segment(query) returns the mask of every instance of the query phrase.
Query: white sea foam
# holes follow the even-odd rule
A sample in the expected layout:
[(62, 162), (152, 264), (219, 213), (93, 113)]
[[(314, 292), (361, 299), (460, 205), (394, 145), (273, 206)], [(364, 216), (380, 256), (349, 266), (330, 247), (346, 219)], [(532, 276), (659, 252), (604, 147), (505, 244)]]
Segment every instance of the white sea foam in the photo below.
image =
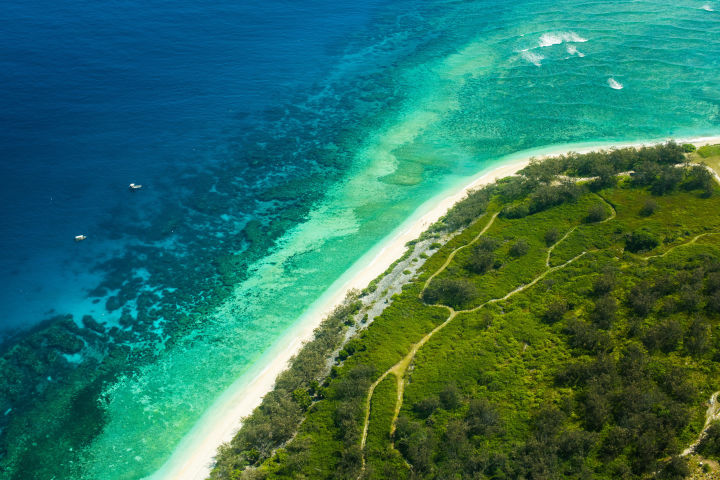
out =
[(624, 86), (613, 78), (609, 78), (607, 82), (609, 86), (613, 89), (618, 90), (620, 90), (624, 88)]
[(709, 4), (706, 4), (702, 6), (701, 9), (709, 12), (713, 12), (715, 11), (713, 7)]
[(521, 51), (522, 58), (531, 63), (532, 63), (538, 67), (542, 66), (542, 61), (545, 57), (543, 55), (527, 50)]
[(585, 57), (585, 54), (579, 51), (575, 45), (568, 44), (566, 47), (567, 53), (572, 56), (572, 55), (576, 55), (579, 57)]
[(553, 32), (551, 33), (546, 33), (541, 36), (539, 40), (539, 47), (546, 47), (561, 44), (565, 42), (572, 43), (583, 43), (589, 41), (574, 32)]

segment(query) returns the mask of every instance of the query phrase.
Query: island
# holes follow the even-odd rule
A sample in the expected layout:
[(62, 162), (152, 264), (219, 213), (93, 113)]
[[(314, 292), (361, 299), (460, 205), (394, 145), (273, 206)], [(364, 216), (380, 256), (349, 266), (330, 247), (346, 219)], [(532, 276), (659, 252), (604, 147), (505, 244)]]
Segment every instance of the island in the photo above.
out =
[(319, 326), (235, 436), (218, 451), (211, 479), (249, 479), (580, 478), (716, 478), (720, 456), (720, 195), (717, 170), (720, 165), (720, 145), (667, 144), (566, 154), (529, 162), (520, 172), (473, 190), (414, 241), (409, 242), (405, 253), (362, 291), (354, 290)]

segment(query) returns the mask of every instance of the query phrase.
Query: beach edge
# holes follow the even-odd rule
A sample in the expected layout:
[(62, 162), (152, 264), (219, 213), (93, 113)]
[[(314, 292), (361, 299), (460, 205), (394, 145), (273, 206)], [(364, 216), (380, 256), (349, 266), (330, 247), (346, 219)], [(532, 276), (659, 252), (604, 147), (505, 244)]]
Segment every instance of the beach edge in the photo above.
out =
[(286, 370), (290, 361), (313, 336), (313, 332), (330, 313), (343, 302), (350, 291), (364, 288), (383, 273), (405, 252), (407, 243), (413, 241), (446, 214), (449, 209), (472, 191), (497, 180), (514, 174), (529, 164), (531, 160), (549, 158), (573, 152), (579, 153), (620, 148), (647, 146), (670, 141), (693, 144), (697, 146), (720, 143), (720, 135), (685, 138), (671, 138), (626, 142), (594, 142), (548, 146), (518, 152), (501, 158), (458, 187), (451, 188), (426, 201), (411, 214), (408, 219), (359, 259), (315, 301), (247, 373), (233, 383), (204, 414), (189, 433), (185, 435), (163, 466), (147, 479), (152, 480), (204, 480), (209, 476), (219, 447), (232, 439), (241, 426), (242, 419), (250, 415), (272, 389), (279, 374)]

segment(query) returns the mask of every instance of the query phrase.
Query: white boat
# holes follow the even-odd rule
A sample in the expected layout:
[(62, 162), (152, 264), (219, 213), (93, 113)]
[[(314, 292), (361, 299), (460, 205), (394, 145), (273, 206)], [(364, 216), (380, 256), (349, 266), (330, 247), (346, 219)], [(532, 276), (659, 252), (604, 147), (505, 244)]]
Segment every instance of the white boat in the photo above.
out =
[(142, 188), (142, 185), (140, 184), (130, 183), (129, 185), (129, 189), (133, 191), (136, 190), (138, 190)]
[(74, 238), (75, 242), (79, 242), (85, 240), (87, 238), (86, 235), (76, 235)]

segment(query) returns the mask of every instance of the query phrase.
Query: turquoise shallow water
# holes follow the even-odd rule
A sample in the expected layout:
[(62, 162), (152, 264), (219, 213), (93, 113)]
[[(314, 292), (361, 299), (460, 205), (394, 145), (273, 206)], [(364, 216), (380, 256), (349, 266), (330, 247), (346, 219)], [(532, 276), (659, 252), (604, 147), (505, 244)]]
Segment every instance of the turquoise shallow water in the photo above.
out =
[[(204, 215), (189, 218), (212, 230), (222, 248), (171, 236), (176, 216), (168, 206), (159, 215), (148, 214), (148, 222), (168, 221), (166, 236), (158, 235), (151, 247), (135, 246), (131, 253), (152, 259), (148, 272), (163, 271), (163, 262), (191, 265), (182, 278), (159, 278), (166, 285), (151, 298), (132, 298), (123, 340), (117, 334), (112, 341), (130, 347), (96, 355), (92, 382), (67, 375), (69, 385), (53, 392), (70, 392), (64, 413), (81, 419), (83, 434), (67, 434), (37, 450), (38, 439), (64, 420), (29, 410), (36, 423), (13, 422), (6, 427), (6, 464), (11, 471), (31, 470), (30, 459), (44, 458), (62, 464), (58, 478), (135, 479), (154, 473), (217, 397), (256, 363), (338, 277), (431, 197), (462, 184), (467, 178), (516, 152), (552, 145), (715, 135), (720, 131), (720, 16), (713, 3), (683, 0), (672, 3), (648, 1), (395, 2), (377, 7), (362, 25), (348, 30), (347, 39), (322, 78), (264, 116), (262, 142), (254, 138), (251, 158), (261, 166), (284, 159), (271, 169), (252, 171), (262, 189), (238, 190), (227, 178), (241, 173), (222, 168), (188, 170), (186, 179), (203, 179), (207, 187), (186, 197)], [(183, 292), (182, 301), (141, 323), (142, 306), (178, 295)], [(235, 219), (241, 202), (254, 202), (256, 225)], [(153, 279), (136, 268), (132, 288), (141, 292)], [(120, 255), (106, 262), (104, 272), (119, 272), (127, 258)], [(63, 393), (33, 400), (38, 406), (61, 404)], [(205, 276), (209, 264), (218, 281), (210, 286), (192, 278)], [(102, 300), (128, 284), (109, 282)], [(218, 201), (214, 193), (243, 201)], [(303, 156), (307, 162), (288, 160)]]

